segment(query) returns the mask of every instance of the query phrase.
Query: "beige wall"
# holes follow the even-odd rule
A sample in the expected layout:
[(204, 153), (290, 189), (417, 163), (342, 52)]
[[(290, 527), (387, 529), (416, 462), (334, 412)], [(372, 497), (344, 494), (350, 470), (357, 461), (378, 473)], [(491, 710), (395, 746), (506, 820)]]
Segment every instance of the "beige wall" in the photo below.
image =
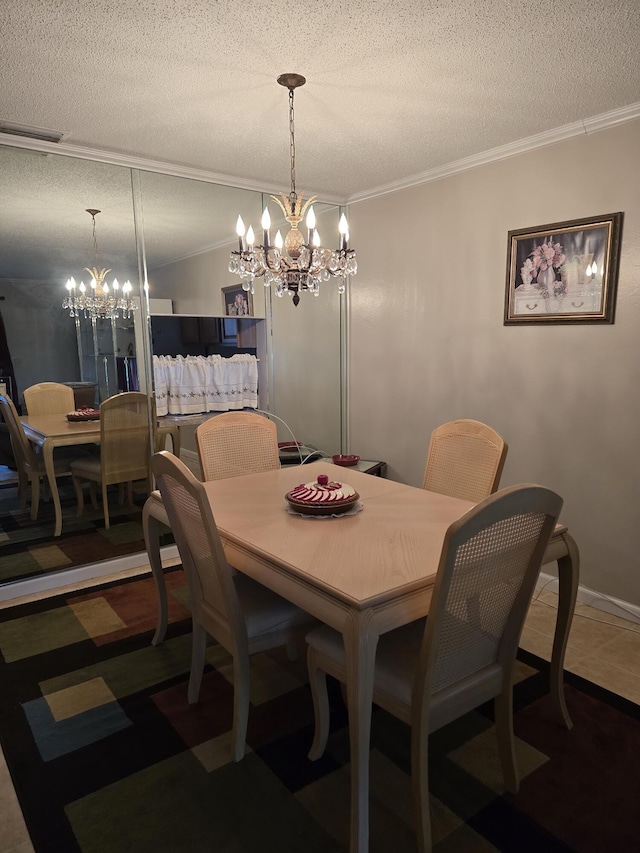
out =
[[(640, 120), (461, 173), (455, 176), (353, 205), (349, 212), (352, 243), (358, 250), (359, 274), (351, 283), (349, 382), (350, 452), (388, 461), (390, 477), (416, 485), (421, 481), (430, 432), (438, 424), (460, 416), (486, 421), (502, 433), (510, 446), (502, 483), (537, 482), (555, 489), (566, 499), (562, 518), (575, 535), (582, 553), (582, 584), (606, 594), (640, 605), (640, 235)], [(507, 233), (511, 229), (624, 210), (622, 251), (615, 325), (503, 326)]]

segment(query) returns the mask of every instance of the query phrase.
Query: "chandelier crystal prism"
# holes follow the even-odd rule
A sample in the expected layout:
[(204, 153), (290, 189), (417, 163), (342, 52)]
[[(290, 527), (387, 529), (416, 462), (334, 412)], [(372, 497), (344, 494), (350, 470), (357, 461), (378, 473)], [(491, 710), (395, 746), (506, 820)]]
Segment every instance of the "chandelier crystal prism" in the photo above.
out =
[(121, 311), (123, 318), (131, 318), (131, 312), (137, 308), (137, 304), (131, 297), (132, 285), (127, 279), (121, 288), (116, 277), (110, 286), (105, 280), (107, 275), (111, 270), (100, 266), (96, 229), (96, 217), (101, 211), (97, 209), (86, 209), (92, 218), (94, 253), (94, 266), (83, 268), (91, 277), (88, 289), (83, 280), (78, 287), (74, 278), (70, 277), (66, 284), (67, 294), (62, 303), (63, 309), (68, 309), (70, 317), (82, 316), (93, 319), (107, 319), (114, 320), (120, 317)]
[[(265, 288), (274, 284), (277, 296), (283, 297), (285, 293), (292, 297), (293, 305), (299, 305), (301, 291), (307, 291), (315, 296), (319, 296), (320, 284), (334, 278), (338, 279), (338, 291), (344, 294), (349, 276), (357, 274), (356, 252), (348, 247), (349, 231), (346, 215), (342, 214), (339, 224), (339, 245), (337, 249), (323, 248), (317, 228), (313, 203), (318, 196), (312, 196), (304, 201), (303, 194), (296, 191), (295, 156), (294, 90), (305, 84), (306, 79), (298, 74), (288, 73), (278, 77), (277, 82), (289, 90), (289, 114), (291, 189), (289, 195), (271, 196), (281, 210), (290, 228), (284, 240), (279, 230), (271, 244), (271, 218), (268, 208), (264, 210), (261, 222), (262, 230), (262, 244), (257, 244), (252, 226), (246, 229), (242, 217), (238, 217), (236, 228), (239, 243), (238, 248), (230, 253), (229, 271), (241, 277), (243, 290), (253, 293), (255, 279), (262, 278)], [(306, 213), (307, 241), (298, 227)]]

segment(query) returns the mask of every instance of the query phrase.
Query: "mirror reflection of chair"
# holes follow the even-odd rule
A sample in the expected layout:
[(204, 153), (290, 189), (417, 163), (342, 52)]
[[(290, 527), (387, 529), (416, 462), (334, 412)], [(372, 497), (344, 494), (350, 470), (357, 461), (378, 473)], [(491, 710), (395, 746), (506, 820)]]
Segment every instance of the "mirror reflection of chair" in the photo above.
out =
[(25, 406), (28, 416), (58, 414), (65, 414), (75, 409), (74, 390), (69, 386), (55, 382), (42, 382), (25, 389), (23, 394)]
[(431, 434), (423, 483), (423, 489), (475, 502), (479, 502), (497, 490), (504, 465), (508, 447), (505, 441), (495, 430), (479, 421), (462, 419), (446, 423), (435, 429)]
[(115, 484), (126, 484), (130, 503), (132, 503), (132, 483), (141, 480), (150, 481), (150, 436), (148, 401), (145, 394), (138, 392), (128, 392), (106, 399), (100, 406), (100, 454), (98, 458), (92, 457), (75, 460), (70, 464), (78, 503), (77, 515), (82, 515), (84, 509), (83, 480), (101, 484), (105, 529), (110, 528), (107, 486)]
[[(280, 465), (276, 425), (267, 418), (252, 412), (228, 412), (211, 417), (197, 427), (196, 436), (202, 479), (206, 481), (278, 469)], [(166, 632), (167, 622), (167, 599), (160, 550), (160, 524), (169, 526), (169, 521), (160, 496), (156, 490), (148, 499), (143, 510), (143, 526), (146, 548), (158, 595), (159, 611), (157, 628), (152, 641), (154, 645), (162, 642)]]
[[(520, 635), (546, 548), (563, 503), (558, 495), (539, 486), (525, 485), (508, 488), (482, 501), (450, 526), (445, 537), (426, 625), (424, 619), (381, 635), (377, 649), (373, 679), (373, 702), (411, 726), (411, 770), (418, 849), (424, 853), (431, 850), (428, 772), (428, 735), (493, 698), (499, 755), (507, 788), (517, 792), (518, 776), (514, 752), (512, 692), (513, 670)], [(329, 707), (325, 674), (346, 682), (346, 664), (342, 636), (327, 626), (308, 633), (308, 663), (317, 727), (309, 756), (313, 761), (323, 754), (329, 733)]]
[[(17, 469), (18, 479), (18, 492), (20, 504), (20, 508), (24, 509), (27, 505), (28, 487), (31, 483), (31, 504), (30, 517), (32, 521), (37, 519), (40, 497), (40, 483), (41, 479), (46, 482), (46, 473), (43, 459), (26, 436), (16, 409), (10, 397), (0, 395), (0, 412), (8, 428)], [(56, 476), (70, 476), (69, 459), (55, 459), (55, 468)]]
[(244, 756), (249, 707), (250, 655), (289, 644), (313, 620), (308, 614), (247, 576), (232, 572), (226, 560), (212, 511), (203, 486), (180, 460), (166, 451), (154, 454), (151, 464), (178, 547), (187, 579), (193, 623), (191, 672), (188, 689), (188, 702), (197, 702), (204, 669), (207, 634), (211, 635), (232, 655), (234, 679), (233, 756), (237, 762)]

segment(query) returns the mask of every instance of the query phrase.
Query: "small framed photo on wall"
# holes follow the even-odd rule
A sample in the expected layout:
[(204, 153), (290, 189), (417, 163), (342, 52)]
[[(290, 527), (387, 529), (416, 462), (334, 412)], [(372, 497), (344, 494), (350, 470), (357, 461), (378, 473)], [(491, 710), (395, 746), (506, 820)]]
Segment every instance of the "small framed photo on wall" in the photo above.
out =
[(249, 316), (253, 316), (253, 298), (251, 292), (243, 289), (241, 284), (222, 288), (223, 306), (224, 316), (236, 317)]
[(509, 231), (508, 236), (507, 269), (504, 320), (505, 325), (528, 323), (614, 323), (623, 212)]

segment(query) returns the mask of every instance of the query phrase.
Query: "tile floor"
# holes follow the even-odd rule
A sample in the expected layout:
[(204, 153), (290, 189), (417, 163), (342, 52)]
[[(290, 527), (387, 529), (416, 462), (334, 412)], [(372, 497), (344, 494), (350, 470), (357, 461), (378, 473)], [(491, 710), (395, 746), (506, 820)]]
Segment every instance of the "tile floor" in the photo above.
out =
[[(640, 624), (623, 619), (585, 605), (578, 605), (573, 622), (566, 659), (566, 668), (579, 675), (640, 704)], [(0, 853), (29, 853), (33, 851), (4, 758), (0, 754)], [(548, 660), (550, 656), (557, 608), (557, 595), (543, 590), (532, 603), (525, 626), (521, 643), (522, 647)]]

